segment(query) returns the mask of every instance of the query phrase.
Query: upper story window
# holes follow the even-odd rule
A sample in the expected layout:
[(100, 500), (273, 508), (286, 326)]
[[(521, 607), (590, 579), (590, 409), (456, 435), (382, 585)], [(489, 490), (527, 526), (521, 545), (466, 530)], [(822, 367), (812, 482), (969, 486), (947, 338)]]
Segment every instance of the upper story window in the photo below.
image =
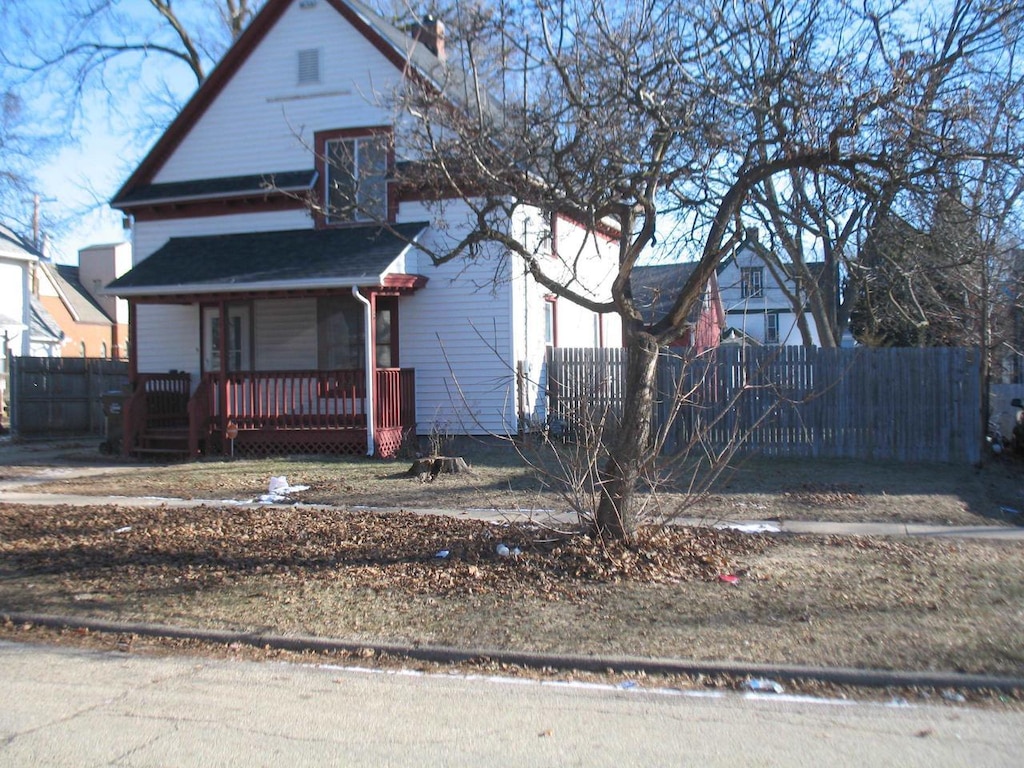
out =
[(299, 85), (316, 84), (321, 82), (320, 49), (307, 49), (298, 51), (298, 76), (297, 80)]
[(769, 344), (776, 344), (780, 342), (779, 323), (779, 313), (772, 312), (766, 315), (765, 334), (765, 342)]
[(323, 185), (324, 223), (329, 224), (383, 220), (388, 217), (387, 178), (390, 150), (390, 133), (382, 128), (358, 131), (342, 131), (317, 136), (318, 163)]
[(759, 267), (745, 267), (741, 269), (741, 296), (745, 298), (763, 297), (763, 268)]

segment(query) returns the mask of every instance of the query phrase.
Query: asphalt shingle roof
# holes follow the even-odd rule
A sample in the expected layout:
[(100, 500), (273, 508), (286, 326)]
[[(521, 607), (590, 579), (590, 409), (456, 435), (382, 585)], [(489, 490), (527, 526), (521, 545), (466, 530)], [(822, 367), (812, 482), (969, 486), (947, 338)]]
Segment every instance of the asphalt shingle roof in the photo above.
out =
[(311, 229), (195, 237), (173, 238), (134, 268), (108, 286), (109, 292), (136, 295), (182, 292), (189, 288), (230, 290), (234, 286), (260, 285), (271, 288), (306, 282), (346, 285), (375, 283), (393, 261), (428, 226), (425, 222), (392, 225), (393, 232), (376, 224), (320, 230)]
[(76, 266), (57, 264), (48, 264), (44, 262), (44, 268), (47, 268), (65, 298), (78, 322), (94, 324), (110, 324), (112, 320), (80, 282), (80, 269)]
[(145, 185), (132, 190), (118, 199), (118, 204), (135, 204), (177, 200), (192, 200), (213, 197), (232, 197), (268, 194), (273, 191), (297, 192), (311, 189), (317, 176), (316, 170), (303, 170), (203, 179)]
[[(644, 319), (648, 323), (657, 321), (664, 317), (677, 299), (680, 291), (697, 266), (696, 262), (686, 262), (661, 265), (634, 267), (631, 278), (634, 300)], [(699, 314), (699, 305), (694, 311)]]
[(6, 225), (0, 224), (0, 256), (10, 258), (28, 261), (33, 261), (41, 257), (39, 253), (29, 241), (17, 234)]

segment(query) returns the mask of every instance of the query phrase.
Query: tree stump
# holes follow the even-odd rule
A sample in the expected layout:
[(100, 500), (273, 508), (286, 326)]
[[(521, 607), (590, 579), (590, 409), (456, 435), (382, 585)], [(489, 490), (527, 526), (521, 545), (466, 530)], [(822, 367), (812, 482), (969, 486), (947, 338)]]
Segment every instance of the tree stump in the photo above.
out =
[(444, 457), (432, 456), (416, 459), (406, 474), (410, 476), (417, 477), (422, 481), (433, 481), (440, 474), (456, 474), (463, 473), (472, 474), (472, 470), (462, 457)]

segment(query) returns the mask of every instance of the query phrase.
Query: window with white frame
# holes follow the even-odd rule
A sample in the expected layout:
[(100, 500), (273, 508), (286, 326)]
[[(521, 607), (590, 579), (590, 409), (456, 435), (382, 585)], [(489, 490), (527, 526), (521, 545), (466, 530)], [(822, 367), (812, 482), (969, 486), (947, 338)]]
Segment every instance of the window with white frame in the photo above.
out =
[(544, 332), (545, 344), (548, 346), (556, 346), (557, 342), (556, 321), (557, 323), (556, 306), (556, 296), (550, 295), (545, 297), (544, 312)]
[(765, 342), (769, 344), (778, 344), (780, 339), (779, 328), (779, 314), (775, 312), (766, 314), (765, 333)]
[(759, 267), (745, 267), (741, 269), (741, 296), (744, 298), (753, 298), (763, 296), (763, 268)]
[(387, 172), (389, 148), (389, 134), (378, 132), (366, 135), (332, 138), (323, 141), (325, 222), (331, 224), (364, 221), (384, 220), (387, 215)]

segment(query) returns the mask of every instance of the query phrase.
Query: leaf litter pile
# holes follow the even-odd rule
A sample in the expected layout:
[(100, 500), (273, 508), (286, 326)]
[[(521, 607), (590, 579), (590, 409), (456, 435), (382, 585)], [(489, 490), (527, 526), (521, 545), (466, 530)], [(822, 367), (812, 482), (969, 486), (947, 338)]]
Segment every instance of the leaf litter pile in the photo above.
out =
[(562, 533), (530, 524), (515, 525), (419, 514), (288, 507), (196, 507), (188, 509), (107, 507), (8, 507), (0, 508), (0, 575), (54, 575), (89, 580), (108, 578), (133, 580), (141, 586), (172, 582), (207, 587), (241, 577), (302, 573), (327, 579), (344, 576), (378, 589), (401, 590), (410, 594), (533, 594), (567, 598), (580, 583), (636, 582), (673, 583), (695, 579), (712, 580), (730, 568), (737, 558), (763, 551), (772, 543), (767, 537), (703, 528), (644, 530), (633, 543), (598, 542), (585, 535)]
[(465, 647), (890, 669), (947, 670), (1024, 676), (1024, 549), (1018, 543), (854, 537), (776, 536), (706, 528), (649, 529), (629, 546), (556, 533), (540, 525), (505, 525), (462, 518), (291, 506), (159, 508), (0, 505), (0, 611), (45, 613), (212, 628), (339, 637), (361, 643), (397, 642)]

